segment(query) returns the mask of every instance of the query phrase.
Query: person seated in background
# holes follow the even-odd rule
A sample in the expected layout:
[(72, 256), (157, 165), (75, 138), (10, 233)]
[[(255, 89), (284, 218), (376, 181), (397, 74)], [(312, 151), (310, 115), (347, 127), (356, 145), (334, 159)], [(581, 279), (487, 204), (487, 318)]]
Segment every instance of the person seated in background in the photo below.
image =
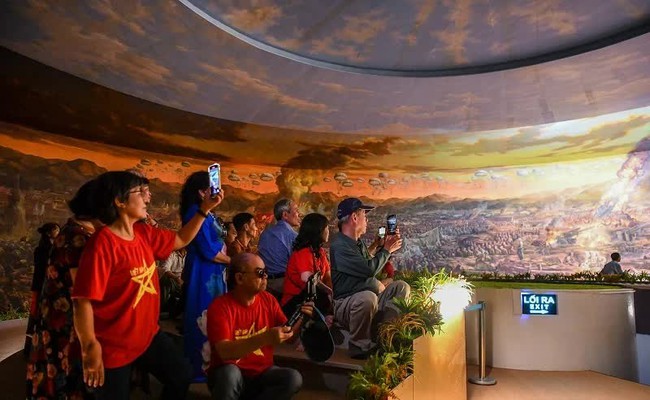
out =
[(611, 261), (606, 264), (601, 271), (600, 274), (604, 275), (619, 274), (624, 274), (620, 264), (621, 258), (620, 254), (617, 252), (611, 253)]
[(281, 199), (274, 206), (274, 216), (276, 220), (276, 224), (265, 229), (261, 234), (258, 246), (258, 253), (264, 262), (268, 269), (268, 289), (276, 298), (280, 299), (282, 294), (286, 269), (292, 250), (293, 243), (298, 234), (294, 229), (299, 227), (301, 218), (297, 205), (294, 201), (287, 199)]
[(374, 326), (381, 322), (389, 320), (399, 315), (399, 311), (391, 300), (395, 298), (407, 298), (410, 293), (410, 286), (404, 281), (394, 281), (386, 287), (375, 277), (383, 268), (392, 253), (401, 248), (402, 240), (399, 231), (395, 234), (386, 236), (381, 247), (373, 257), (369, 254), (366, 244), (359, 238), (367, 231), (367, 213), (375, 207), (365, 205), (357, 198), (348, 198), (339, 203), (337, 213), (339, 231), (332, 241), (330, 251), (334, 297), (334, 305), (335, 319), (342, 327), (350, 332), (349, 347), (349, 355), (356, 359), (367, 359), (376, 346), (371, 333)]
[(161, 311), (165, 311), (169, 313), (170, 318), (174, 318), (183, 311), (180, 309), (182, 293), (182, 274), (184, 266), (186, 253), (186, 249), (183, 248), (172, 252), (168, 258), (160, 263), (159, 271), (161, 294)]
[(240, 213), (234, 216), (232, 223), (237, 233), (237, 235), (231, 244), (227, 246), (227, 254), (231, 257), (244, 252), (251, 253), (255, 252), (251, 242), (258, 236), (258, 231), (255, 220), (253, 215), (249, 213)]
[[(317, 213), (310, 213), (302, 220), (297, 237), (293, 246), (293, 252), (289, 260), (284, 281), (284, 288), (281, 303), (285, 315), (291, 316), (299, 305), (304, 301), (307, 294), (307, 280), (317, 272), (321, 272), (321, 279), (317, 288), (317, 298), (315, 304), (319, 311), (326, 316), (333, 314), (332, 303), (332, 286), (330, 266), (323, 244), (329, 240), (329, 229), (327, 217)], [(328, 319), (331, 325), (332, 316)]]
[[(266, 292), (267, 276), (264, 263), (259, 256), (249, 253), (242, 253), (232, 258), (228, 278), (228, 293), (215, 299), (208, 308), (207, 321), (207, 331), (211, 349), (211, 360), (208, 375), (208, 384), (213, 400), (256, 399), (289, 399), (300, 390), (302, 383), (302, 376), (296, 369), (282, 368), (273, 365), (273, 346), (289, 340), (301, 327), (301, 320), (293, 327), (283, 326), (288, 321), (277, 301), (270, 293)], [(305, 315), (312, 316), (313, 305), (307, 304), (300, 308)]]
[(231, 245), (234, 241), (237, 236), (237, 230), (236, 230), (232, 221), (228, 221), (223, 223), (225, 227), (226, 234), (224, 240), (227, 247), (230, 247)]

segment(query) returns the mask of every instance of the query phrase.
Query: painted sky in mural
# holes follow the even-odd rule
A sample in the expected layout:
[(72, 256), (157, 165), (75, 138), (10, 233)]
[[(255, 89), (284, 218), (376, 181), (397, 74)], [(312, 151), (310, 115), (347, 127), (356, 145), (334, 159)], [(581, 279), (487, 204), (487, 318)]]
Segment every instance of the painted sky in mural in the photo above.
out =
[(86, 158), (105, 168), (129, 168), (148, 161), (144, 172), (170, 182), (181, 182), (188, 170), (181, 165), (184, 161), (196, 169), (218, 160), (224, 165), (226, 183), (265, 192), (277, 191), (276, 178), (299, 191), (331, 191), (342, 195), (357, 194), (379, 198), (415, 198), (435, 193), (458, 197), (483, 198), (514, 197), (605, 182), (615, 176), (615, 167), (650, 131), (650, 108), (646, 107), (592, 118), (526, 127), (488, 131), (469, 132), (461, 135), (452, 132), (423, 135), (378, 134), (354, 135), (333, 133), (318, 135), (301, 130), (272, 127), (224, 120), (184, 112), (125, 95), (45, 66), (4, 49), (0, 88), (13, 100), (0, 111), (0, 117), (7, 121), (0, 133), (0, 144), (34, 156), (63, 159)]

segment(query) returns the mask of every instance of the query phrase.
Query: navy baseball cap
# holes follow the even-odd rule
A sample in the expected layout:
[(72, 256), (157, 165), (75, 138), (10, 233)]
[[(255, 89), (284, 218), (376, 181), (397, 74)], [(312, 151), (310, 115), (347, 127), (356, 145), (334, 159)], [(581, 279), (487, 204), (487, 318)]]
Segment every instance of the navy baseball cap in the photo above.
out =
[(348, 198), (338, 203), (337, 214), (337, 218), (340, 219), (345, 217), (360, 209), (362, 209), (367, 212), (375, 208), (374, 206), (364, 205), (359, 198)]

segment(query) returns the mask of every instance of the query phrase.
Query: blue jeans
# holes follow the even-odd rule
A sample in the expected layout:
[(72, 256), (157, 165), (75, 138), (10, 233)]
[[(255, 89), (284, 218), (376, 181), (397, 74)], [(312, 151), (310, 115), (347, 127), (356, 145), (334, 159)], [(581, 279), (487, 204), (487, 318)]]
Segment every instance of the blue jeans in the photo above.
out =
[(259, 375), (252, 377), (243, 377), (240, 368), (233, 364), (226, 364), (210, 371), (208, 378), (208, 383), (212, 396), (213, 400), (264, 400), (268, 399), (283, 400), (289, 400), (299, 391), (302, 385), (302, 376), (298, 371), (288, 368), (281, 368), (274, 365)]
[(191, 379), (191, 368), (188, 361), (184, 358), (181, 351), (166, 333), (159, 331), (154, 337), (152, 342), (142, 355), (132, 363), (122, 367), (105, 370), (105, 381), (103, 386), (95, 389), (96, 400), (128, 400), (130, 396), (130, 382), (132, 367), (135, 364), (145, 372), (154, 375), (163, 385), (161, 400), (181, 400), (185, 398)]

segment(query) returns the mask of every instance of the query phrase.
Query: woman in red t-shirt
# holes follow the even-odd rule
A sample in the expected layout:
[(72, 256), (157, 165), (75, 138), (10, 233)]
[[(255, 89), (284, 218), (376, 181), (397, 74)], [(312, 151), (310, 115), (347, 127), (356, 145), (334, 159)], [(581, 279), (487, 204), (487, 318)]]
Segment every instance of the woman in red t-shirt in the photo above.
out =
[(321, 273), (321, 280), (317, 288), (317, 298), (315, 305), (323, 315), (332, 315), (332, 285), (330, 265), (322, 245), (328, 241), (329, 235), (328, 219), (319, 213), (311, 213), (304, 217), (301, 223), (298, 235), (294, 241), (293, 252), (288, 262), (284, 282), (283, 295), (281, 302), (285, 315), (291, 316), (299, 305), (304, 301), (306, 294), (306, 284), (309, 278), (319, 270)]
[(95, 393), (97, 399), (128, 399), (132, 365), (137, 363), (145, 372), (151, 373), (163, 384), (162, 399), (184, 399), (190, 382), (190, 367), (169, 337), (160, 331), (158, 324), (160, 300), (160, 291), (155, 261), (167, 258), (172, 251), (187, 246), (196, 235), (210, 210), (223, 200), (223, 191), (214, 198), (206, 196), (193, 217), (178, 232), (152, 227), (140, 221), (147, 217), (147, 207), (151, 198), (147, 178), (125, 171), (112, 171), (100, 175), (96, 180), (98, 189), (91, 195), (95, 208), (91, 215), (107, 225), (97, 231), (88, 241), (81, 256), (72, 294), (74, 302), (74, 324), (81, 344), (84, 382), (89, 386), (97, 389)]

